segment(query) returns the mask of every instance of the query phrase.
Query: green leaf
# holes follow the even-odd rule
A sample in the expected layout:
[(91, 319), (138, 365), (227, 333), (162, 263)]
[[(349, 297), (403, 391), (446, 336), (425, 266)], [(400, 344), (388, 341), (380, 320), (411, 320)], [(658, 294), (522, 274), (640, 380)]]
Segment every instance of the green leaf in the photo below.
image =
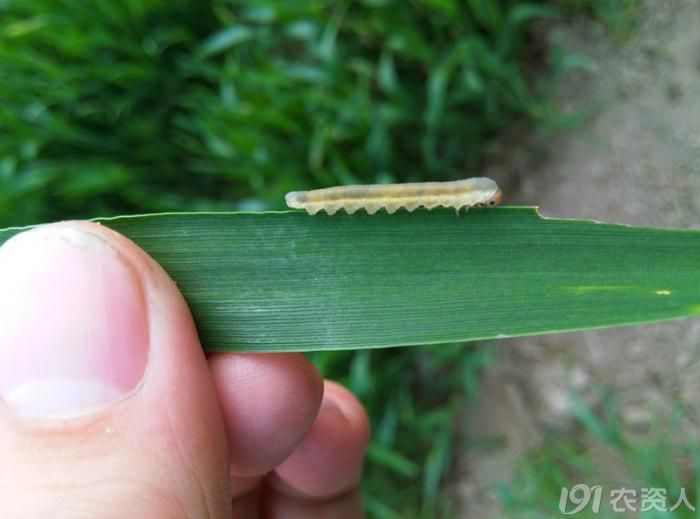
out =
[[(120, 217), (98, 220), (131, 238), (161, 263), (180, 287), (192, 310), (206, 350), (269, 351), (299, 351), (397, 346), (497, 338), (649, 322), (693, 316), (700, 314), (700, 231), (630, 227), (589, 221), (540, 218), (533, 208), (506, 207), (493, 209), (473, 209), (458, 216), (448, 210), (326, 216), (291, 211), (255, 213), (178, 213)], [(0, 231), (0, 244), (21, 229), (15, 228)]]
[(234, 25), (226, 28), (219, 31), (204, 41), (197, 51), (198, 55), (204, 58), (223, 52), (236, 45), (251, 39), (253, 36), (253, 31), (249, 27), (242, 25)]
[(389, 468), (395, 473), (399, 474), (404, 477), (413, 478), (418, 474), (420, 469), (417, 464), (403, 456), (397, 451), (385, 446), (378, 442), (374, 441), (369, 446), (367, 455), (370, 460)]

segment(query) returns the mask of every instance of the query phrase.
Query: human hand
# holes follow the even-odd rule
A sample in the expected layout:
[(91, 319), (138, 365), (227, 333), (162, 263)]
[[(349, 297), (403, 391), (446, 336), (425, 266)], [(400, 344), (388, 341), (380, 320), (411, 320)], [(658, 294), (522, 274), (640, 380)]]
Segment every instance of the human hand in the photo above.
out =
[(369, 437), (368, 419), (360, 403), (343, 387), (324, 380), (301, 354), (203, 354), (188, 308), (172, 280), (147, 254), (124, 236), (94, 223), (74, 222), (43, 226), (14, 237), (0, 248), (0, 518), (228, 518), (232, 517), (347, 518), (363, 517), (359, 484), (362, 462)]

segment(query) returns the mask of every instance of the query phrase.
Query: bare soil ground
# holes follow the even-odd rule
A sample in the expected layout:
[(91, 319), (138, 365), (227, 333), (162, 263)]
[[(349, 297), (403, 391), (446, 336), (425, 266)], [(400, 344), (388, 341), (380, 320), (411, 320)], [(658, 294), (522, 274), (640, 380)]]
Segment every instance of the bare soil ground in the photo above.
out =
[[(562, 40), (569, 51), (590, 57), (596, 68), (588, 73), (576, 72), (561, 86), (558, 104), (567, 112), (598, 106), (587, 123), (566, 135), (505, 139), (495, 149), (486, 173), (507, 185), (507, 203), (538, 205), (545, 216), (584, 218), (637, 225), (700, 229), (700, 4), (697, 0), (643, 1), (639, 13), (640, 26), (627, 41), (616, 40), (603, 27), (590, 22), (554, 27), (548, 37)], [(623, 422), (630, 432), (645, 434), (652, 420), (682, 400), (696, 419), (688, 421), (688, 430), (700, 437), (700, 321), (693, 319), (660, 324), (502, 341), (500, 358), (484, 377), (477, 406), (466, 417), (464, 447), (460, 463), (462, 477), (457, 486), (461, 517), (482, 519), (493, 516), (500, 509), (492, 485), (495, 480), (508, 480), (514, 464), (527, 450), (541, 445), (554, 432), (567, 435), (573, 424), (570, 390), (575, 388), (594, 407), (601, 387), (609, 388), (620, 397)], [(494, 439), (502, 440), (502, 449), (479, 448)]]

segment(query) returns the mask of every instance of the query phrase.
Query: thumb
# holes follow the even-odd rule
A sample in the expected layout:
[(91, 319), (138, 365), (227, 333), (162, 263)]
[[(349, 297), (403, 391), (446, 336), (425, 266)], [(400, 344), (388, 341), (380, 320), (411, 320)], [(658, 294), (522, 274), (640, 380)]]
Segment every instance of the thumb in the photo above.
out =
[(45, 225), (15, 236), (0, 247), (0, 517), (131, 517), (135, 518), (230, 517), (230, 493), (225, 434), (213, 386), (189, 311), (173, 282), (156, 263), (128, 239), (100, 225), (84, 222)]

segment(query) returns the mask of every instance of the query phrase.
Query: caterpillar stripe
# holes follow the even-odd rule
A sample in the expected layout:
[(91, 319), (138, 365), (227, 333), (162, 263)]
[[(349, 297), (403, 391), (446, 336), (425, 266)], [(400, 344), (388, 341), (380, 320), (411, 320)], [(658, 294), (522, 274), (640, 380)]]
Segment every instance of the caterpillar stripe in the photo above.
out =
[(285, 199), (288, 208), (305, 209), (309, 214), (313, 215), (324, 209), (331, 216), (342, 208), (350, 215), (360, 209), (365, 209), (368, 214), (374, 214), (383, 207), (390, 215), (403, 207), (410, 212), (419, 207), (430, 209), (441, 206), (455, 209), (458, 213), (460, 209), (476, 206), (493, 206), (499, 204), (502, 198), (501, 190), (493, 180), (485, 177), (476, 177), (455, 181), (373, 185), (361, 185), (339, 186), (308, 191), (294, 191), (286, 194)]

